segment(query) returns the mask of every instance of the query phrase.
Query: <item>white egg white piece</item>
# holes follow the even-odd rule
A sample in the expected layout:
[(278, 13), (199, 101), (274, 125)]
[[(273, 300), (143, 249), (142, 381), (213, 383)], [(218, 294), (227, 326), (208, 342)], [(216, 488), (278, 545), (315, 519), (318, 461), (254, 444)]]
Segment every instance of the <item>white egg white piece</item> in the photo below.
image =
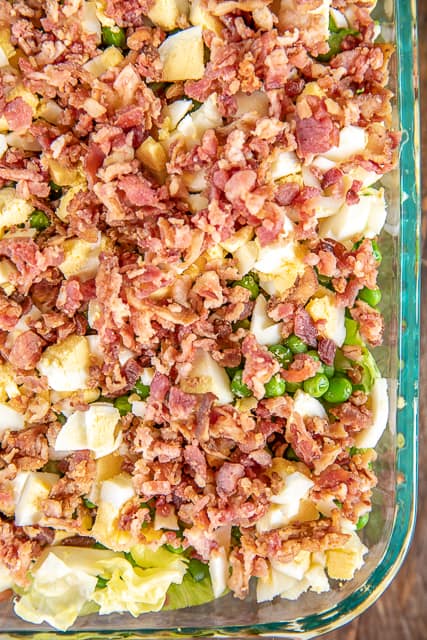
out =
[(89, 344), (86, 337), (83, 336), (71, 335), (61, 342), (46, 348), (37, 366), (40, 374), (47, 377), (49, 386), (55, 391), (77, 391), (88, 387), (90, 356)]
[(250, 327), (250, 331), (254, 334), (259, 344), (264, 345), (271, 345), (280, 343), (281, 337), (281, 323), (276, 323), (267, 316), (267, 302), (265, 297), (261, 294), (257, 298), (253, 309)]
[(30, 472), (26, 478), (16, 503), (15, 510), (15, 524), (18, 526), (33, 526), (39, 523), (43, 513), (41, 510), (41, 502), (48, 498), (49, 493), (54, 484), (58, 481), (60, 475), (44, 472)]
[(368, 137), (365, 129), (364, 128), (352, 125), (348, 125), (341, 129), (339, 135), (339, 144), (333, 147), (320, 156), (336, 163), (345, 161), (355, 155), (363, 152), (366, 146)]
[(360, 431), (356, 434), (355, 441), (356, 446), (360, 448), (374, 448), (379, 441), (387, 426), (389, 413), (388, 384), (386, 378), (377, 378), (372, 388), (369, 401), (372, 414), (372, 424), (367, 428)]
[(325, 420), (327, 417), (326, 411), (320, 401), (306, 393), (299, 388), (294, 395), (293, 411), (304, 417), (318, 417)]
[(227, 586), (227, 582), (229, 574), (229, 564), (226, 551), (223, 547), (221, 547), (212, 551), (209, 561), (209, 569), (214, 597), (217, 598), (223, 594)]
[(18, 412), (14, 409), (3, 403), (0, 403), (0, 436), (7, 430), (16, 431), (22, 430), (24, 427), (24, 416)]

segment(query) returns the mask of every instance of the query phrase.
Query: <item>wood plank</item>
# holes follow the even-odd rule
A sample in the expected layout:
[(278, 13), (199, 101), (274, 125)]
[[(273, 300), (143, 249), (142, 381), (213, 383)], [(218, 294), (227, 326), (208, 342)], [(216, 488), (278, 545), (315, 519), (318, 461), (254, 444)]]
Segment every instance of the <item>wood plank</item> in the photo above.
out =
[[(377, 640), (382, 637), (391, 640), (427, 640), (427, 394), (421, 392), (420, 413), (420, 444), (419, 503), (417, 524), (413, 544), (406, 560), (396, 579), (375, 605), (356, 620), (339, 630), (323, 636), (324, 640)], [(423, 108), (422, 112), (427, 113), (427, 1), (418, 0), (419, 20), (420, 72)], [(423, 221), (423, 263), (422, 272), (423, 282), (427, 282), (427, 125), (422, 128), (423, 170), (424, 181), (422, 195)], [(421, 343), (421, 378), (420, 389), (427, 389), (427, 331), (423, 331)], [(425, 286), (422, 298), (422, 326), (427, 327), (427, 286)]]

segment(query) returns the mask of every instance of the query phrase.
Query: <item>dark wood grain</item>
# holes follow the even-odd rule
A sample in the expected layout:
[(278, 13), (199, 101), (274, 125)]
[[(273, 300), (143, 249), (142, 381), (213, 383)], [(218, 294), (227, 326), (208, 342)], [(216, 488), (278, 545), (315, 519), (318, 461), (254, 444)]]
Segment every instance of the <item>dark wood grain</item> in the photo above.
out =
[[(418, 517), (414, 540), (407, 558), (396, 579), (375, 605), (353, 622), (337, 631), (323, 636), (324, 640), (377, 640), (383, 638), (387, 640), (427, 640), (427, 394), (421, 391), (420, 414), (420, 431), (419, 500)], [(427, 0), (418, 0), (419, 22), (420, 78), (422, 105), (421, 111), (423, 160), (422, 165), (423, 180), (422, 195), (423, 221), (423, 252), (422, 275), (423, 283), (427, 283), (427, 130), (425, 115), (427, 111)], [(421, 390), (427, 389), (427, 331), (424, 331), (421, 340)], [(427, 327), (427, 284), (422, 295), (422, 326)]]

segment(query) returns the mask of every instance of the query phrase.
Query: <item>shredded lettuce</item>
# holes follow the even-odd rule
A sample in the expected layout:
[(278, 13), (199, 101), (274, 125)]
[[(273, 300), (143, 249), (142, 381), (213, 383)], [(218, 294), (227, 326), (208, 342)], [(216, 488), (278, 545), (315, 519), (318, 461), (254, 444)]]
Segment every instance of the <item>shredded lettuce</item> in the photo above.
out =
[(189, 571), (184, 577), (183, 581), (180, 585), (172, 584), (169, 588), (163, 610), (172, 610), (205, 604), (213, 600), (214, 596), (212, 589), (211, 581), (209, 575), (200, 581), (196, 581)]
[(338, 28), (332, 16), (330, 16), (329, 24), (329, 28), (330, 34), (328, 41), (329, 47), (329, 52), (325, 54), (320, 55), (316, 58), (321, 62), (328, 62), (336, 55), (341, 52), (341, 45), (343, 40), (349, 35), (359, 35), (359, 31), (352, 29)]
[[(346, 317), (345, 322), (346, 332), (345, 345), (353, 345), (361, 347), (362, 356), (360, 360), (357, 360), (357, 364), (362, 367), (363, 371), (362, 379), (360, 383), (361, 389), (366, 393), (370, 392), (376, 379), (380, 377), (380, 372), (373, 356), (365, 344), (360, 335), (358, 323), (352, 319)], [(345, 371), (353, 366), (355, 362), (344, 356), (342, 350), (338, 349), (336, 355), (334, 366), (337, 371)]]

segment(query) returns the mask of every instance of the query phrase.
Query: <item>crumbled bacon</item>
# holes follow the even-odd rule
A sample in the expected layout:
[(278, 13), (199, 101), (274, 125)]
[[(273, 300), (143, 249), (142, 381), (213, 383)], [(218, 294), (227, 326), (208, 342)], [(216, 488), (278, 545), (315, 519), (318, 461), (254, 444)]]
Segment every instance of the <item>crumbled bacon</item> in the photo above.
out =
[(371, 307), (365, 302), (361, 300), (357, 300), (354, 307), (350, 310), (352, 318), (359, 323), (360, 332), (364, 340), (373, 346), (379, 346), (382, 342), (384, 327), (384, 321), (382, 315), (378, 310)]

